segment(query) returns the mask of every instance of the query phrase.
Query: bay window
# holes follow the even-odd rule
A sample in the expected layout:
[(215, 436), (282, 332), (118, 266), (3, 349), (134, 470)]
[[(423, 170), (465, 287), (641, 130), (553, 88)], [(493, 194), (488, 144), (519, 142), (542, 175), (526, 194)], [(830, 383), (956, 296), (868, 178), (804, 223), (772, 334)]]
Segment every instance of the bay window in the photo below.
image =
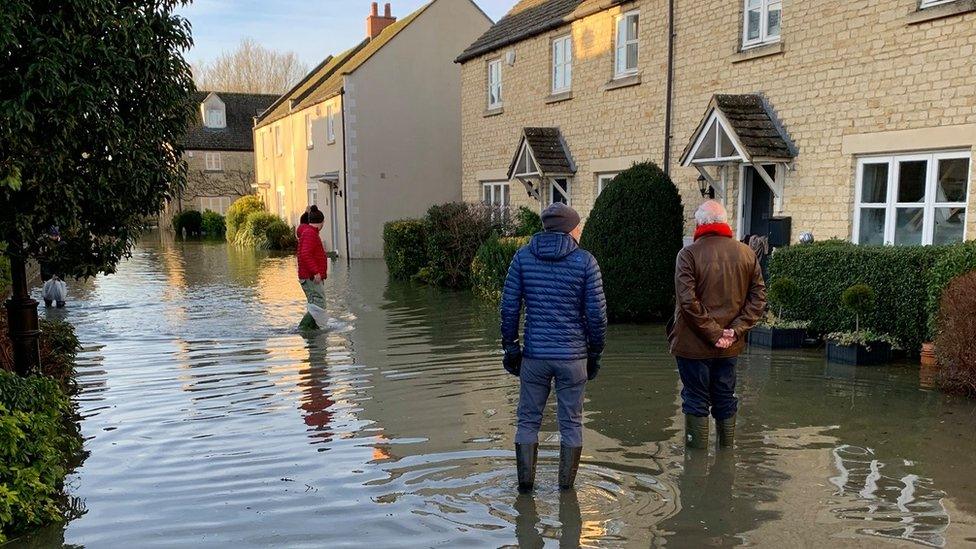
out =
[(552, 44), (552, 94), (561, 93), (571, 90), (572, 81), (572, 41), (571, 34), (555, 39)]
[(970, 152), (940, 152), (864, 158), (858, 161), (853, 239), (858, 244), (928, 245), (961, 242), (965, 237), (970, 166)]
[(638, 37), (639, 25), (639, 14), (636, 10), (618, 16), (616, 20), (615, 53), (614, 78), (618, 78), (632, 75), (637, 73), (637, 65), (639, 53), (639, 41)]
[(782, 0), (745, 0), (743, 28), (743, 47), (745, 48), (779, 41), (781, 32)]

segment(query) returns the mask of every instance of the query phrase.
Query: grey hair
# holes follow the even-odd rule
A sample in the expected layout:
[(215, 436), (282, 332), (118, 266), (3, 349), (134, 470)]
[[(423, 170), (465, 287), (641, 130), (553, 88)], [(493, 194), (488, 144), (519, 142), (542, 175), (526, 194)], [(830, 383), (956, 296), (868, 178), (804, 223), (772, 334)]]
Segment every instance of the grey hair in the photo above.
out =
[(728, 223), (727, 212), (724, 206), (716, 200), (708, 200), (701, 204), (696, 211), (694, 215), (697, 226), (715, 223)]

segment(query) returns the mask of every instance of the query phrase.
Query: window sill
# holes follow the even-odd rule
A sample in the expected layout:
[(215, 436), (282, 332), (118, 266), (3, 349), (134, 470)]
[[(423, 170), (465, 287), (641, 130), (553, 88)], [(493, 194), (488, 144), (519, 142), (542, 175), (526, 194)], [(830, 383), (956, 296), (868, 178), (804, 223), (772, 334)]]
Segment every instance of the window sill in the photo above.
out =
[(739, 50), (732, 55), (731, 60), (733, 64), (748, 61), (754, 59), (781, 54), (785, 51), (784, 42), (781, 40), (776, 42), (754, 46)]
[(500, 106), (492, 108), (486, 109), (483, 114), (483, 117), (487, 118), (488, 117), (496, 116), (500, 115), (504, 113), (504, 106)]
[(956, 1), (945, 4), (919, 9), (909, 14), (907, 22), (908, 25), (913, 25), (969, 12), (976, 11), (976, 0), (956, 0)]
[(607, 91), (639, 85), (641, 84), (641, 73), (615, 78), (608, 82), (603, 87), (603, 91)]
[(219, 174), (224, 172), (224, 170), (222, 169), (206, 169), (205, 168), (204, 173), (211, 174)]
[(332, 140), (328, 140), (326, 144), (329, 145), (334, 145), (336, 141), (335, 139), (330, 139)]
[(554, 93), (548, 96), (545, 100), (545, 104), (553, 104), (569, 100), (573, 98), (573, 94), (571, 90), (569, 90), (564, 92)]

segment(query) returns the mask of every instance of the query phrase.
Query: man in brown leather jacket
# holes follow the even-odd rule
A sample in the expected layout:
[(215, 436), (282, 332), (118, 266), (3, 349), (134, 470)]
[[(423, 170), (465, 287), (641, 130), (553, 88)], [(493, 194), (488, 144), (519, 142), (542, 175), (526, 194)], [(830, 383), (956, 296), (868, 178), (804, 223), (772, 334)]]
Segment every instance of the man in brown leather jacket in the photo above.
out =
[(686, 442), (690, 447), (703, 448), (707, 446), (710, 412), (716, 421), (720, 447), (732, 447), (738, 401), (735, 393), (737, 356), (743, 351), (747, 334), (760, 318), (765, 309), (765, 287), (760, 266), (754, 253), (749, 247), (735, 240), (728, 224), (726, 211), (720, 203), (711, 200), (702, 204), (695, 213), (696, 225), (695, 242), (679, 252), (676, 263), (676, 305), (674, 317), (667, 327), (670, 351), (676, 358), (683, 387), (681, 394), (686, 422)]

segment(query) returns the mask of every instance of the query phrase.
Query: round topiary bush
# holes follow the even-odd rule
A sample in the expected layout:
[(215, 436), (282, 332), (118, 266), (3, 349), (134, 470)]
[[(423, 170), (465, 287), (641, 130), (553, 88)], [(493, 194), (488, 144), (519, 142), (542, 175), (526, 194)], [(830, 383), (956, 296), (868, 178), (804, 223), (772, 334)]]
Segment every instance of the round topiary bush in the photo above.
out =
[(237, 237), (237, 232), (243, 225), (250, 214), (256, 212), (262, 212), (266, 211), (266, 206), (260, 197), (256, 195), (248, 195), (240, 198), (231, 204), (226, 213), (225, 221), (226, 229), (226, 240), (234, 243)]
[(614, 321), (633, 321), (662, 320), (673, 314), (675, 259), (683, 244), (684, 211), (678, 190), (668, 176), (655, 164), (647, 162), (638, 164), (619, 174), (597, 199), (584, 228), (580, 245), (595, 256), (601, 267), (608, 308), (608, 317)]
[(976, 333), (976, 270), (952, 280), (942, 295), (938, 316), (935, 343), (936, 353), (939, 365), (938, 382), (941, 388), (948, 392), (976, 397), (976, 347), (972, 341), (972, 334)]
[(775, 280), (770, 284), (767, 290), (767, 300), (770, 305), (775, 308), (775, 313), (778, 318), (783, 319), (784, 310), (789, 310), (796, 301), (799, 292), (799, 288), (792, 278), (783, 277)]
[(873, 288), (865, 284), (855, 284), (848, 288), (842, 293), (841, 302), (845, 309), (855, 314), (855, 331), (860, 333), (860, 318), (870, 313), (874, 310), (876, 301), (876, 295)]

